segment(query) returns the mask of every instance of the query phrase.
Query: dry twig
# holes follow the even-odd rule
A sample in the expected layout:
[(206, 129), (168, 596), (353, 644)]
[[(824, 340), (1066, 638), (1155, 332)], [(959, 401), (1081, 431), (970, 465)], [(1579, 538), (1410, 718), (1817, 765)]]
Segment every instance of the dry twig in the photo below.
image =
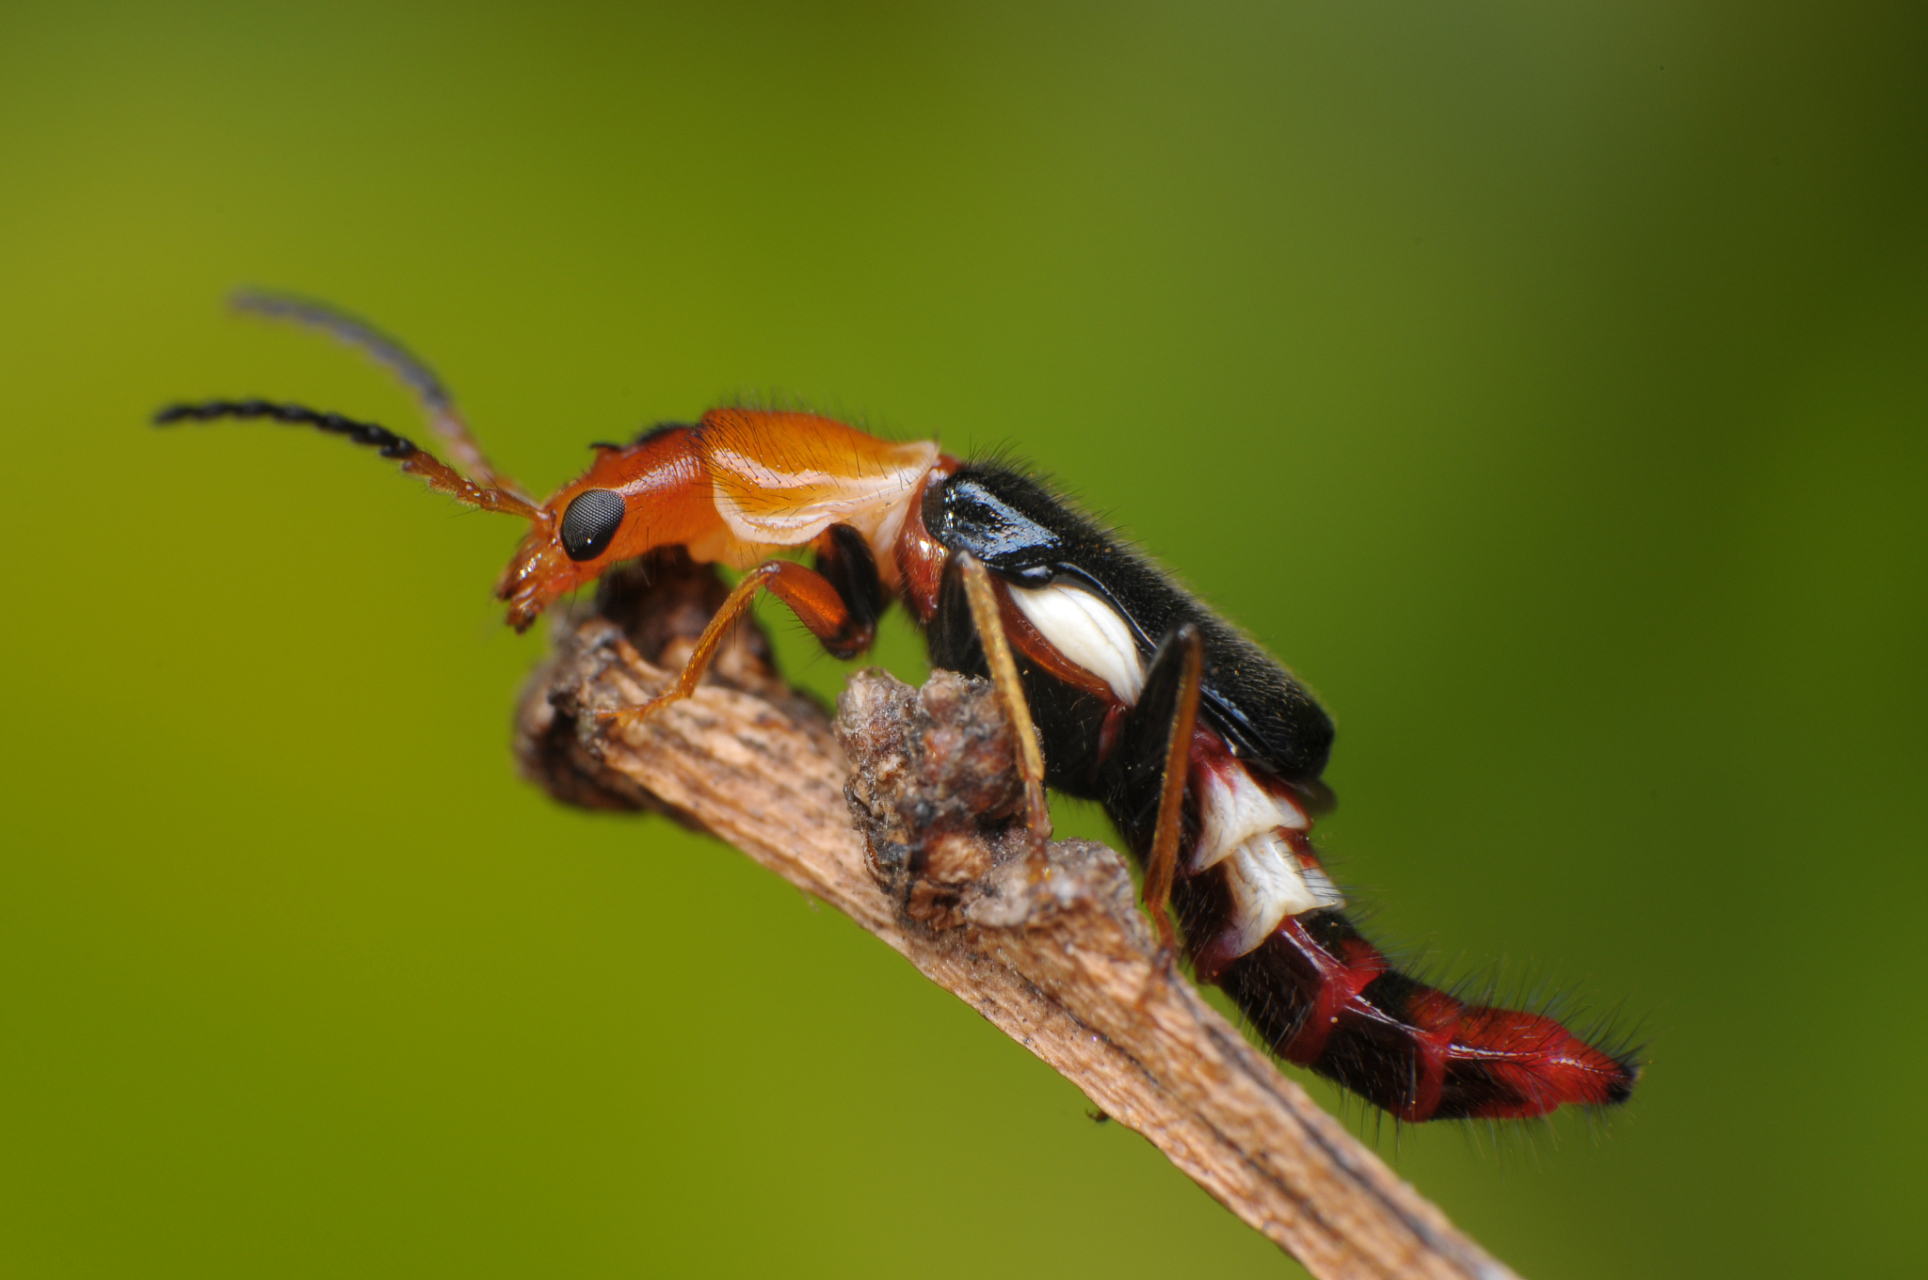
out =
[(986, 683), (939, 672), (918, 692), (877, 671), (859, 674), (841, 700), (838, 724), (776, 677), (761, 633), (741, 627), (696, 695), (637, 726), (607, 727), (594, 713), (638, 703), (663, 688), (724, 591), (712, 574), (675, 555), (606, 577), (598, 605), (556, 624), (556, 654), (533, 678), (519, 711), (518, 751), (526, 771), (562, 800), (595, 807), (655, 809), (717, 836), (851, 917), (1078, 1086), (1108, 1115), (1141, 1133), (1217, 1199), (1321, 1277), (1506, 1277), (1510, 1275), (1280, 1073), (1177, 974), (1160, 970), (1123, 861), (1107, 847), (1079, 840), (1047, 845), (1040, 860), (1027, 832), (1007, 723)]

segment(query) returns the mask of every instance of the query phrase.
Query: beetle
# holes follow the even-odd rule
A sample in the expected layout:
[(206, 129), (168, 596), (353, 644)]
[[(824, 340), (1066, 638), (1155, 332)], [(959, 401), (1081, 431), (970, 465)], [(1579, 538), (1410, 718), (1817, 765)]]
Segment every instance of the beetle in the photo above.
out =
[(1044, 788), (1100, 802), (1144, 872), (1144, 902), (1169, 950), (1183, 945), (1198, 980), (1220, 984), (1278, 1056), (1331, 1079), (1403, 1121), (1538, 1117), (1566, 1104), (1601, 1106), (1625, 1102), (1640, 1072), (1634, 1055), (1581, 1037), (1548, 1015), (1469, 1003), (1397, 969), (1353, 924), (1309, 837), (1314, 821), (1333, 801), (1321, 777), (1335, 737), (1332, 718), (1293, 674), (1147, 558), (1035, 477), (1005, 464), (950, 456), (933, 441), (891, 442), (817, 414), (728, 407), (650, 429), (628, 444), (598, 443), (589, 469), (541, 502), (492, 467), (436, 374), (399, 344), (353, 316), (302, 298), (246, 292), (238, 309), (316, 328), (372, 355), (411, 387), (460, 470), (387, 428), (292, 404), (248, 399), (175, 404), (156, 414), (157, 425), (251, 418), (318, 428), (372, 448), (462, 504), (521, 517), (530, 526), (495, 588), (511, 626), (524, 631), (554, 602), (625, 561), (671, 546), (742, 573), (670, 688), (650, 701), (609, 715), (639, 720), (694, 691), (728, 629), (764, 590), (778, 597), (833, 656), (852, 657), (870, 647), (882, 609), (899, 600), (925, 633), (933, 666), (996, 679), (1016, 724), (1032, 829), (1049, 830)]

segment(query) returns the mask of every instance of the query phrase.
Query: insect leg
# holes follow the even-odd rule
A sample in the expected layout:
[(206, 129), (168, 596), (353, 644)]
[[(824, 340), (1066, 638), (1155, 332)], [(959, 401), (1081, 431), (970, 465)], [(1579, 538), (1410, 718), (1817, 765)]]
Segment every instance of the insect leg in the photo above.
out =
[(1018, 761), (1025, 786), (1030, 830), (1041, 840), (1049, 837), (1051, 826), (1044, 788), (1045, 766), (1039, 741), (1001, 617), (998, 600), (988, 571), (976, 557), (967, 552), (957, 552), (956, 561), (964, 583), (972, 617), (993, 681), (1006, 705), (1018, 743)]
[(362, 351), (396, 375), (416, 396), (433, 430), (442, 437), (455, 461), (483, 488), (499, 488), (536, 505), (513, 481), (495, 471), (475, 440), (446, 387), (430, 367), (396, 341), (364, 321), (321, 302), (258, 290), (240, 290), (231, 297), (231, 305), (238, 311), (273, 319), (285, 320), (313, 328)]
[(1158, 812), (1142, 890), (1143, 901), (1159, 932), (1166, 956), (1176, 953), (1177, 939), (1168, 911), (1182, 833), (1183, 802), (1189, 770), (1191, 745), (1202, 687), (1203, 639), (1197, 628), (1187, 622), (1169, 634), (1158, 650), (1147, 678), (1148, 691), (1152, 681), (1161, 679), (1172, 660), (1178, 662), (1175, 704), (1169, 724)]
[(628, 725), (641, 722), (665, 707), (692, 695), (729, 629), (749, 609), (759, 591), (768, 590), (793, 611), (802, 623), (834, 654), (848, 656), (860, 650), (874, 627), (874, 620), (858, 620), (831, 581), (815, 571), (791, 561), (770, 560), (747, 572), (727, 597), (699, 637), (685, 666), (669, 689), (639, 706), (599, 713), (598, 718)]
[(849, 614), (842, 631), (833, 636), (818, 635), (828, 651), (839, 659), (851, 658), (869, 649), (875, 637), (877, 620), (887, 601), (871, 547), (860, 533), (848, 525), (836, 524), (827, 530), (816, 557), (816, 570), (832, 587)]

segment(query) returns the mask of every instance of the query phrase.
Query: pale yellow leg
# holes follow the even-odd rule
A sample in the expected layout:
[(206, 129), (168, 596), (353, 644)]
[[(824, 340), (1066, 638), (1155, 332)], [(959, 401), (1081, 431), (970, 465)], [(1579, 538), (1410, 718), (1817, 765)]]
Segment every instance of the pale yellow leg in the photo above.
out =
[(998, 600), (989, 572), (977, 558), (964, 551), (957, 554), (973, 619), (994, 683), (1004, 701), (1018, 744), (1018, 766), (1025, 785), (1029, 828), (1041, 840), (1048, 839), (1052, 829), (1044, 787), (1045, 767), (1039, 742), (1001, 616)]

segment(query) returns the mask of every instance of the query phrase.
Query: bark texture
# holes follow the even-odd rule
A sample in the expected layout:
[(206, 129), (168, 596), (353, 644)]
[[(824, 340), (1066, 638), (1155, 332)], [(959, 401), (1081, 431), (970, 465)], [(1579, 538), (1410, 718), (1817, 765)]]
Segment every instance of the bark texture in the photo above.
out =
[(939, 671), (918, 691), (877, 670), (860, 673), (841, 697), (836, 720), (776, 676), (766, 641), (753, 626), (739, 627), (696, 695), (639, 725), (620, 725), (596, 715), (640, 703), (667, 684), (725, 591), (713, 574), (674, 553), (606, 576), (596, 603), (556, 622), (554, 656), (534, 674), (518, 709), (517, 752), (526, 772), (559, 799), (588, 807), (656, 810), (718, 837), (855, 920), (1082, 1089), (1107, 1115), (1141, 1133), (1211, 1194), (1320, 1277), (1511, 1277), (1319, 1107), (1161, 961), (1121, 856), (1092, 841), (1040, 842), (1027, 828), (1008, 724), (988, 683)]

